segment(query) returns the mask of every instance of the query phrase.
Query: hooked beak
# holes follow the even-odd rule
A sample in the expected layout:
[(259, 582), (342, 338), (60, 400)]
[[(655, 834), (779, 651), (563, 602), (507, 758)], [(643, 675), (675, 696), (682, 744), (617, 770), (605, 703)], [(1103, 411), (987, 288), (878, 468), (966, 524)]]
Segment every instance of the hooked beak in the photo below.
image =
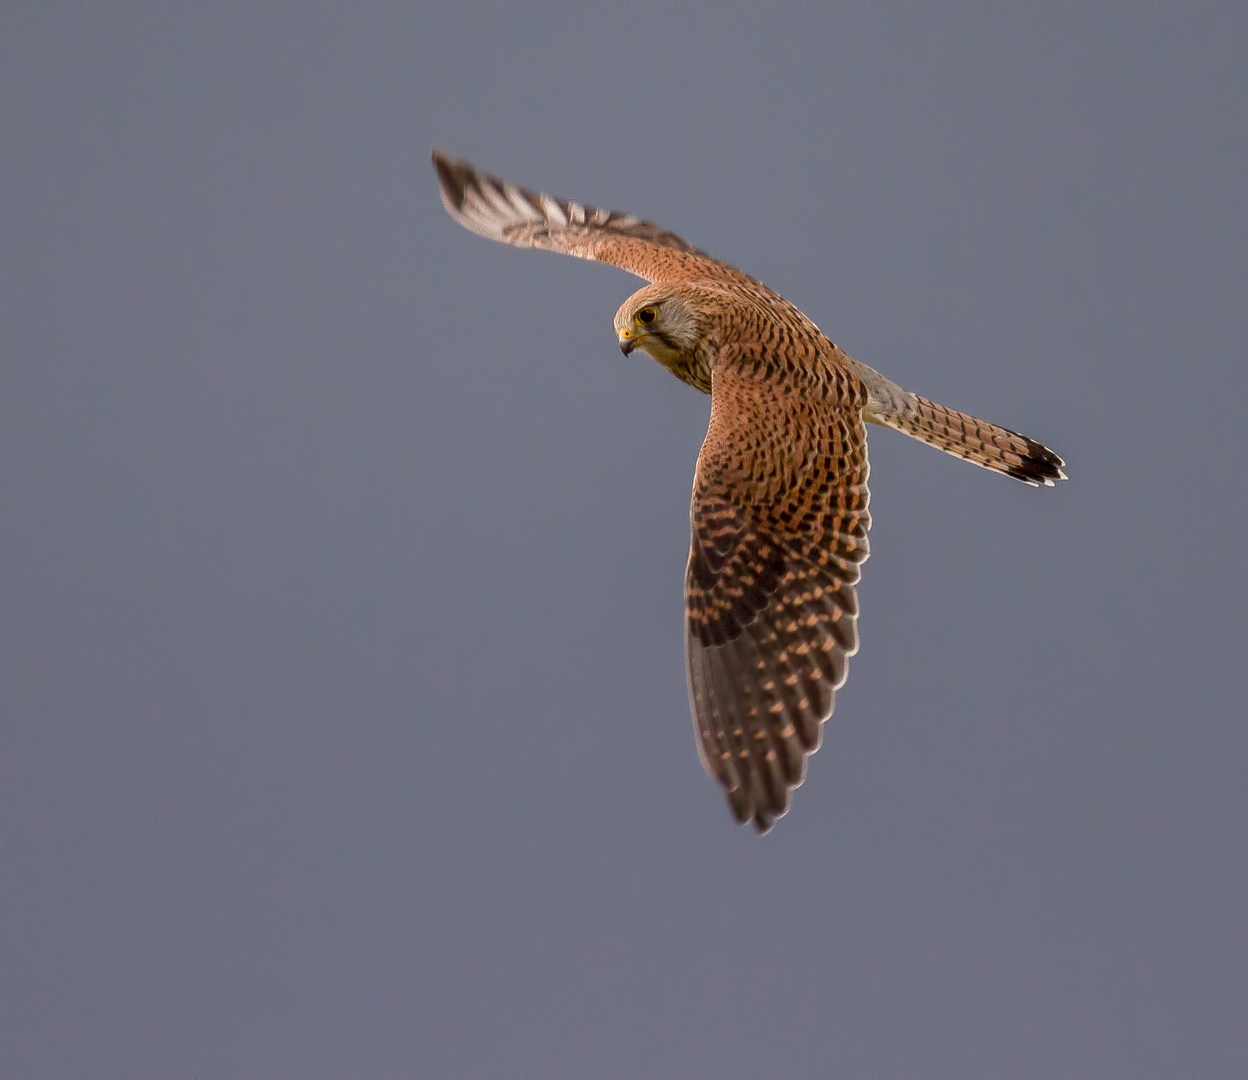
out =
[(637, 348), (639, 341), (638, 337), (629, 329), (624, 329), (618, 332), (619, 347), (624, 355), (628, 355)]

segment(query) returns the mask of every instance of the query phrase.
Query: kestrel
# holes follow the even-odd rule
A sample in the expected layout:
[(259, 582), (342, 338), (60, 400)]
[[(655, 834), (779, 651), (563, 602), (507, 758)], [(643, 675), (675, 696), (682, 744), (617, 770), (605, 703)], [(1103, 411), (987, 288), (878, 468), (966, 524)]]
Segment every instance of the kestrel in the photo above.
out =
[(710, 421), (696, 464), (691, 505), (691, 544), (685, 579), (687, 682), (698, 750), (705, 769), (722, 785), (735, 819), (765, 832), (786, 812), (847, 675), (847, 660), (858, 650), (856, 585), (868, 553), (868, 467), (865, 422), (892, 428), (962, 459), (1037, 487), (1065, 478), (1062, 458), (1031, 438), (914, 395), (845, 353), (796, 307), (752, 277), (698, 250), (672, 233), (628, 215), (594, 208), (521, 188), (435, 149), (432, 154), (444, 205), (453, 219), (481, 236), (520, 247), (548, 249), (622, 268), (650, 282), (622, 304), (613, 321), (621, 351), (644, 350), (678, 378), (712, 397)]

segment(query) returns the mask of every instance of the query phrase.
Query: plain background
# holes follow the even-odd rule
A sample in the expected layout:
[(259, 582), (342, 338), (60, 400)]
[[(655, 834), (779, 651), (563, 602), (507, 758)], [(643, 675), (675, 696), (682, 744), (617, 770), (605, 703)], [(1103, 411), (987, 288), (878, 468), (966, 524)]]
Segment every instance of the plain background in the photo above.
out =
[[(5, 448), (4, 1019), (0, 1071), (11, 1077), (805, 1076), (1230, 1077), (1248, 1067), (1248, 799), (1245, 709), (1245, 7), (1241, 5), (756, 5), (74, 5), (4, 5)], [(681, 662), (681, 602), (690, 482), (709, 403), (640, 354), (619, 356), (610, 317), (639, 282), (613, 269), (482, 242), (444, 215), (427, 156), (435, 144), (529, 186), (644, 216), (760, 277), (807, 311), (840, 346), (911, 389), (1036, 436), (1067, 458), (1070, 483), (1039, 492), (967, 466), (890, 432), (871, 430), (873, 551), (861, 591), (863, 646), (792, 813), (765, 839), (738, 828), (696, 760)]]

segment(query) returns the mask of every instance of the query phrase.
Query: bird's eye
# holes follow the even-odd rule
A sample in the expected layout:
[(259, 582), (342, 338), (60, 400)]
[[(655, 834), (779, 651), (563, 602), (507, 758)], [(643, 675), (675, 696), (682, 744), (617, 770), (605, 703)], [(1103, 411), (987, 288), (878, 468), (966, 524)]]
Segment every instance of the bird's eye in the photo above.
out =
[(647, 307), (638, 312), (637, 318), (639, 322), (647, 325), (653, 323), (656, 318), (656, 310), (651, 307)]

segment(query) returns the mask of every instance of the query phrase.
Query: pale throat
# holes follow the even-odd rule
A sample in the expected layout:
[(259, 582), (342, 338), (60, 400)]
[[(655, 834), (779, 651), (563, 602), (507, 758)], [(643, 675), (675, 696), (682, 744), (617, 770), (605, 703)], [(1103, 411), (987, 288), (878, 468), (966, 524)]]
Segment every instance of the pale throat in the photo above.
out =
[(647, 335), (640, 344), (640, 348), (678, 378), (704, 392), (710, 392), (710, 370), (702, 349), (698, 348), (696, 341), (691, 348), (674, 348), (655, 335)]

